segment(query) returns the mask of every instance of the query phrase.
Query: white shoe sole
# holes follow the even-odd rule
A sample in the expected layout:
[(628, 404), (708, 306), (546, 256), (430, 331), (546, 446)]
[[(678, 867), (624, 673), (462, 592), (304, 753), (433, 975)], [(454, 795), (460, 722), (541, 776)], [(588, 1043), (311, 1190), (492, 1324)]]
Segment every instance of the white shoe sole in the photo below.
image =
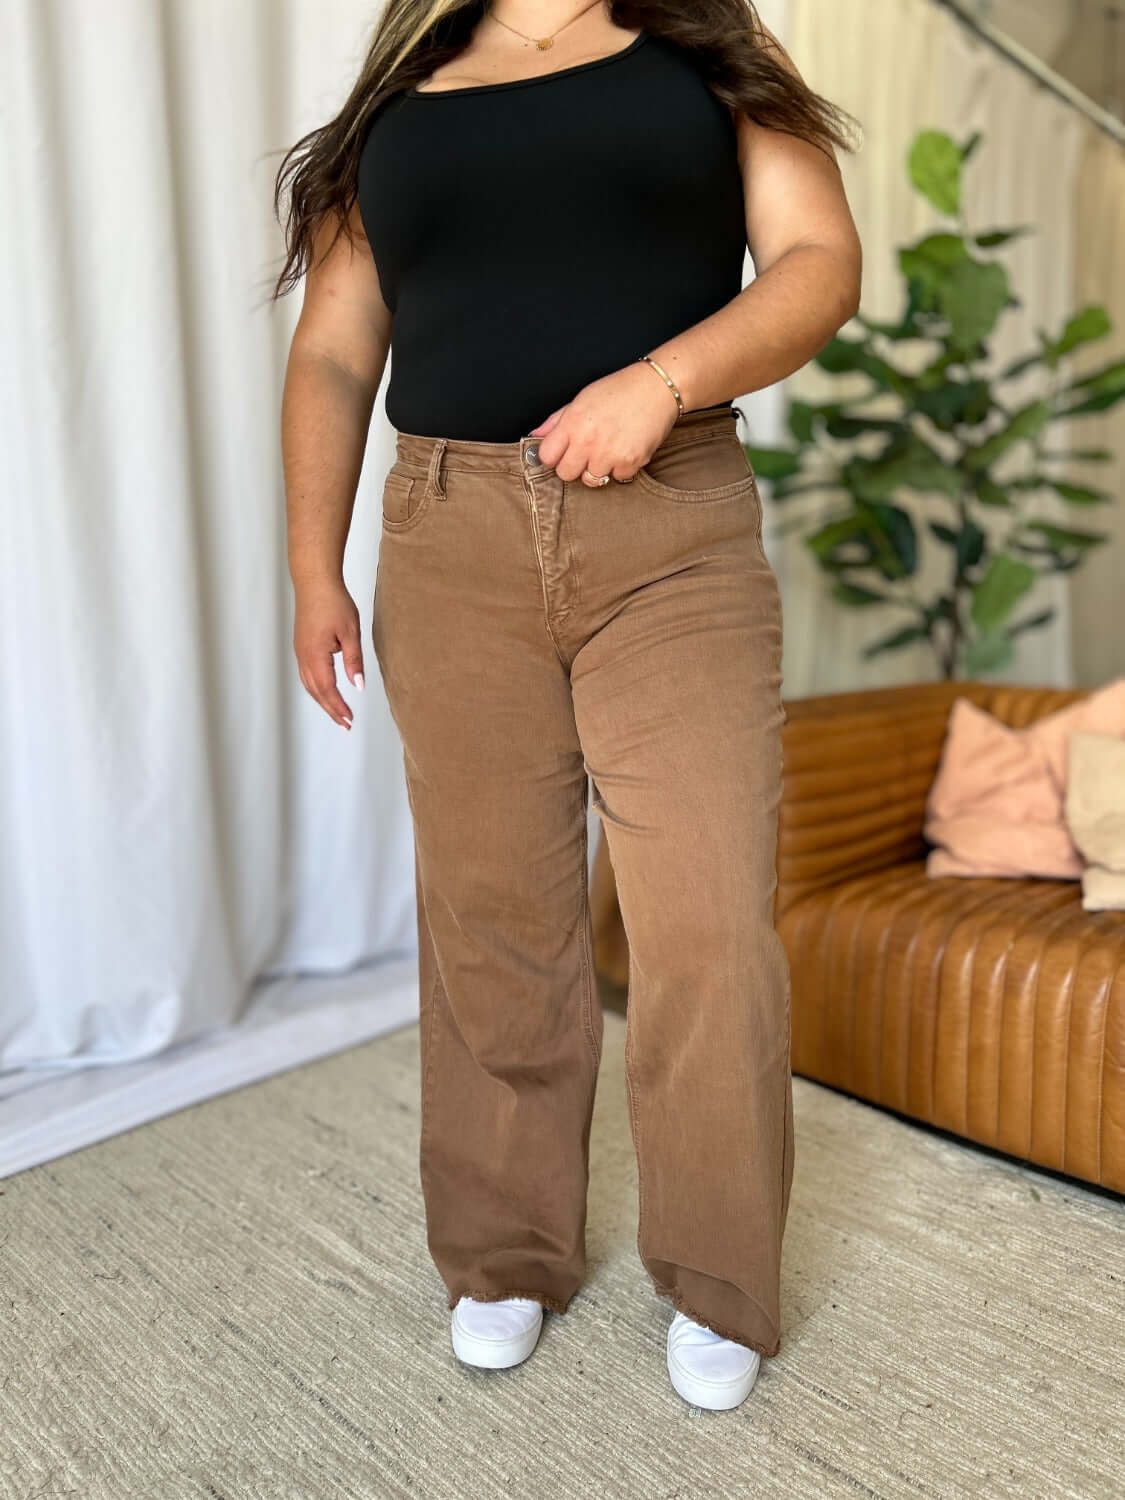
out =
[(761, 1360), (759, 1354), (746, 1374), (735, 1379), (720, 1381), (701, 1378), (685, 1368), (669, 1347), (667, 1354), (668, 1373), (673, 1387), (680, 1396), (691, 1404), (705, 1409), (728, 1410), (739, 1406), (751, 1392), (758, 1376)]
[(456, 1358), (467, 1364), (485, 1369), (499, 1369), (512, 1367), (526, 1360), (536, 1347), (542, 1326), (542, 1311), (527, 1331), (517, 1336), (505, 1338), (483, 1338), (466, 1330), (461, 1324), (456, 1307), (451, 1315), (451, 1339)]

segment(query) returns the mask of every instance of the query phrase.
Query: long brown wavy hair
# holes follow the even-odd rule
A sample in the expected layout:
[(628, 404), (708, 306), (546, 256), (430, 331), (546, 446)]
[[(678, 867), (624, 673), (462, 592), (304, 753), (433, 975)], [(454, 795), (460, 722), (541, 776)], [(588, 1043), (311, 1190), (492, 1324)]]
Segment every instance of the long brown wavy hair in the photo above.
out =
[[(317, 229), (327, 213), (339, 221), (326, 255), (342, 231), (352, 233), (348, 218), (355, 199), (359, 159), (367, 127), (375, 112), (393, 95), (420, 82), (464, 49), (488, 9), (489, 0), (388, 0), (376, 26), (363, 67), (345, 104), (333, 119), (302, 137), (285, 153), (275, 182), (274, 209), (280, 222), (284, 191), (290, 190), (284, 225), (287, 253), (270, 300), (294, 288), (310, 266)], [(794, 134), (824, 149), (854, 150), (843, 126), (859, 124), (853, 116), (810, 90), (781, 59), (751, 0), (609, 0), (608, 13), (615, 26), (665, 38), (688, 53), (707, 85), (719, 99), (761, 125)]]

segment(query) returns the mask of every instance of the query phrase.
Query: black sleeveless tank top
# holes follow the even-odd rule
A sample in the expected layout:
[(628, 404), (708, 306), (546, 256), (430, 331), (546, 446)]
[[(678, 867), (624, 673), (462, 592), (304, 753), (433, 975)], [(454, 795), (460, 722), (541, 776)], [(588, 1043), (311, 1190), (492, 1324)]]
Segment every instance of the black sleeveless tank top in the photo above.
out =
[(709, 91), (682, 48), (643, 31), (621, 51), (530, 79), (428, 92), (410, 89), (391, 96), (369, 124), (359, 163), (358, 206), (387, 305), (393, 315), (386, 414), (396, 430), (430, 436), (508, 443), (523, 437), (589, 382), (623, 367), (714, 311), (740, 292), (747, 243), (735, 124), (727, 107)]

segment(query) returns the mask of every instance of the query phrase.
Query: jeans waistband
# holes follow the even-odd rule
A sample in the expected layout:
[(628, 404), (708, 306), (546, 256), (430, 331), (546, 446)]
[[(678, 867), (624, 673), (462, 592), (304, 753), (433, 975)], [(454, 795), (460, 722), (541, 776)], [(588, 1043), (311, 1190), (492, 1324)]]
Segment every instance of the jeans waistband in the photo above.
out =
[[(502, 442), (449, 438), (396, 431), (396, 456), (398, 460), (428, 466), (437, 481), (441, 468), (535, 474), (549, 472), (549, 466), (538, 463), (537, 448), (541, 438), (526, 435), (514, 441)], [(735, 431), (738, 417), (743, 415), (740, 408), (729, 402), (687, 412), (678, 417), (660, 446), (662, 451), (684, 442)]]

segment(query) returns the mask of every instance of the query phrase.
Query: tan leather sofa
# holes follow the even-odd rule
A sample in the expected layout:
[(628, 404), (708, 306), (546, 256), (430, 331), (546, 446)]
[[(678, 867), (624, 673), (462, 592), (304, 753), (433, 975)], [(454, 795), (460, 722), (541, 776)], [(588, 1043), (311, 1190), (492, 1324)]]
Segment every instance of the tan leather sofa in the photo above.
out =
[[(1084, 912), (1079, 882), (926, 876), (923, 828), (925, 800), (937, 766), (952, 701), (960, 693), (1016, 728), (1083, 696), (1078, 692), (960, 681), (787, 700), (776, 916), (792, 965), (792, 1071), (998, 1150), (1119, 1192), (1125, 1192), (1125, 912)], [(610, 979), (622, 980), (628, 963), (604, 841), (597, 850), (592, 888), (596, 963)]]

